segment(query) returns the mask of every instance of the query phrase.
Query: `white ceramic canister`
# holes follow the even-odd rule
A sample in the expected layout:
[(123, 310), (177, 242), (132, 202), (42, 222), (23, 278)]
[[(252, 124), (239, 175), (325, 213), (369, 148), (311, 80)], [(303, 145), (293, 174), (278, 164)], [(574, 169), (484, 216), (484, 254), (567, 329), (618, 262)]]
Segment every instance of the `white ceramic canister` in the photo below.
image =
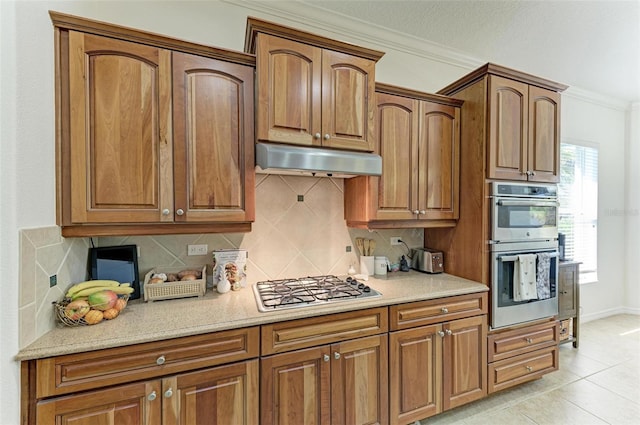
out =
[(365, 275), (372, 276), (374, 275), (374, 256), (361, 256), (360, 259), (360, 273)]
[(376, 276), (386, 276), (387, 272), (388, 262), (386, 257), (380, 256), (376, 256), (374, 260), (374, 272)]

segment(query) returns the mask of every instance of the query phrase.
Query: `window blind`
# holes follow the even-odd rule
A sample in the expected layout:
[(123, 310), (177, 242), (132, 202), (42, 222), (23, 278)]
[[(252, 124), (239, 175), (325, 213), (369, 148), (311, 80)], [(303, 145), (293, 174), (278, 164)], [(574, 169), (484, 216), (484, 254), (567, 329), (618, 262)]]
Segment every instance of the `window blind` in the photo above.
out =
[(565, 258), (581, 262), (580, 271), (580, 283), (597, 280), (597, 260), (598, 190), (598, 149), (569, 143), (561, 143), (560, 163), (561, 167), (560, 173), (559, 196), (559, 232), (565, 234)]

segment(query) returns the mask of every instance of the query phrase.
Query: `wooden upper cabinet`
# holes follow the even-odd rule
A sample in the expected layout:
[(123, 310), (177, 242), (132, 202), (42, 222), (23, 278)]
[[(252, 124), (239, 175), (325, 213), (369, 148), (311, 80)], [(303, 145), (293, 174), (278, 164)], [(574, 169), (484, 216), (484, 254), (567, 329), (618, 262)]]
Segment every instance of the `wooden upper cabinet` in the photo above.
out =
[(255, 213), (254, 128), (254, 88), (255, 58), (249, 55), (181, 41), (132, 29), (51, 12), (56, 34), (57, 220), (65, 237), (76, 236), (136, 235), (180, 233), (249, 232)]
[(264, 34), (257, 38), (257, 49), (256, 53), (258, 94), (257, 123), (257, 139), (268, 140), (301, 145), (320, 146), (322, 140), (313, 136), (321, 131), (321, 95), (322, 53), (321, 49), (301, 43)]
[(373, 151), (375, 147), (374, 120), (375, 106), (375, 62), (373, 61), (329, 50), (322, 50), (322, 145), (331, 148), (366, 151)]
[(164, 220), (160, 212), (165, 208), (172, 208), (173, 201), (171, 185), (172, 177), (171, 149), (172, 143), (170, 112), (171, 84), (171, 52), (162, 49), (93, 35), (70, 31), (68, 48), (69, 122), (69, 143), (68, 147), (71, 206), (69, 222), (76, 223), (143, 222)]
[(560, 96), (558, 92), (501, 77), (490, 75), (489, 80), (489, 114), (490, 118), (488, 152), (488, 178), (546, 182), (559, 182), (560, 120)]
[(488, 177), (512, 180), (527, 180), (527, 173), (528, 101), (528, 85), (501, 77), (489, 76), (489, 116), (491, 121), (489, 125), (488, 162)]
[(554, 91), (533, 86), (529, 86), (529, 134), (528, 169), (532, 173), (529, 179), (541, 182), (559, 182), (560, 148), (560, 94)]
[(253, 18), (248, 18), (245, 51), (256, 54), (258, 106), (256, 110), (257, 139), (263, 141), (369, 152), (375, 150), (374, 114), (375, 74), (375, 64), (384, 53), (325, 38)]
[(174, 165), (175, 175), (175, 220), (189, 222), (236, 221), (253, 221), (254, 216), (253, 127), (252, 117), (253, 105), (253, 68), (209, 58), (175, 52), (173, 56)]
[(361, 176), (345, 180), (345, 217), (349, 226), (371, 228), (423, 227), (447, 225), (454, 225), (459, 212), (460, 110), (461, 101), (377, 83), (375, 124), (377, 144), (377, 150), (382, 157), (382, 175), (378, 177)]
[(459, 173), (460, 151), (460, 107), (423, 101), (420, 104), (419, 154), (418, 189), (418, 207), (420, 219), (457, 219), (459, 210)]

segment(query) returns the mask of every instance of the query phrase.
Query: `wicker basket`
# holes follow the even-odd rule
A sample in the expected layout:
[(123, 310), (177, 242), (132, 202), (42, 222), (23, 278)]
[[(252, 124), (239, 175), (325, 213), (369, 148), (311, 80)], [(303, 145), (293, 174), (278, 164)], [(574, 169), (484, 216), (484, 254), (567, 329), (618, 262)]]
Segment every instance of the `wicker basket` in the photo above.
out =
[(173, 273), (177, 273), (188, 268), (184, 266), (180, 268), (173, 268), (153, 269), (145, 275), (143, 289), (145, 301), (150, 301), (172, 299), (198, 296), (199, 297), (204, 296), (206, 291), (206, 266), (202, 267), (200, 279), (187, 281), (179, 281), (149, 284), (149, 281), (154, 274), (164, 273), (166, 274)]
[[(82, 318), (76, 320), (68, 317), (65, 313), (65, 307), (73, 300), (66, 298), (61, 301), (53, 302), (54, 312), (56, 319), (61, 323), (66, 326), (73, 327), (90, 325)], [(129, 295), (119, 295), (118, 298), (126, 300), (124, 301), (128, 303)]]

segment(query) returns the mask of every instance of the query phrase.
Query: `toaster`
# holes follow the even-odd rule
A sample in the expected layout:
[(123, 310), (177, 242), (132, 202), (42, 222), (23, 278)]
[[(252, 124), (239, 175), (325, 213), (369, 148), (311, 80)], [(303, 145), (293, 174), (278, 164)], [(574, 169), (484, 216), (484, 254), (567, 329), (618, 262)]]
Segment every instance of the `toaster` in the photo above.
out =
[(427, 248), (414, 248), (411, 250), (412, 264), (412, 269), (428, 273), (442, 273), (444, 269), (443, 252)]

